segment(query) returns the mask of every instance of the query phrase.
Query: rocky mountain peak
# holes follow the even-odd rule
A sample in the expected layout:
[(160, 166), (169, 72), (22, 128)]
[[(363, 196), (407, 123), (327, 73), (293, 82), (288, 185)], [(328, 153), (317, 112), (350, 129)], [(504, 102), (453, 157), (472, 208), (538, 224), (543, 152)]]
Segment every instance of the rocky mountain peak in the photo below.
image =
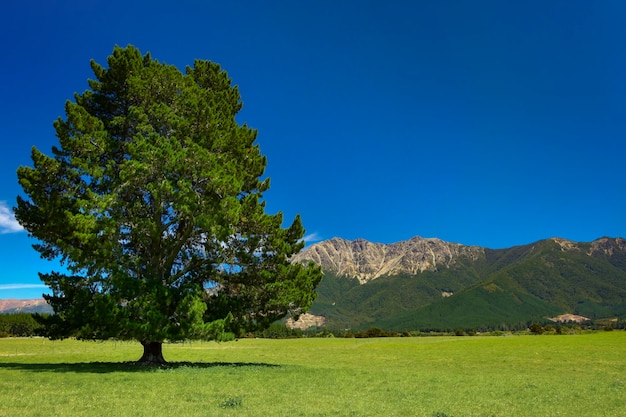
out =
[[(622, 238), (617, 238), (601, 237), (587, 244), (583, 242), (582, 246), (589, 248), (587, 252), (588, 255), (598, 254), (602, 254), (610, 257), (622, 253), (626, 252), (626, 240)], [(581, 243), (555, 237), (550, 239), (559, 245), (562, 251), (581, 250)]]
[(608, 256), (612, 256), (618, 253), (622, 253), (626, 252), (626, 240), (622, 238), (612, 238), (605, 237), (594, 240), (591, 244), (590, 254), (598, 252), (604, 254)]
[(565, 251), (569, 250), (578, 249), (578, 244), (575, 242), (565, 239), (556, 237), (551, 239), (551, 240), (560, 245), (561, 249), (561, 250)]
[(413, 275), (428, 270), (436, 270), (440, 268), (447, 268), (455, 264), (459, 258), (464, 257), (475, 260), (484, 255), (484, 249), (479, 247), (462, 245), (443, 241), (435, 238), (424, 238), (416, 236), (408, 240), (391, 244), (386, 244), (370, 242), (364, 239), (349, 240), (335, 238), (317, 243), (305, 249), (294, 257), (294, 261), (299, 262), (312, 261), (322, 266), (325, 271), (332, 272), (339, 276), (355, 277), (362, 283), (387, 275), (395, 275), (404, 273)]

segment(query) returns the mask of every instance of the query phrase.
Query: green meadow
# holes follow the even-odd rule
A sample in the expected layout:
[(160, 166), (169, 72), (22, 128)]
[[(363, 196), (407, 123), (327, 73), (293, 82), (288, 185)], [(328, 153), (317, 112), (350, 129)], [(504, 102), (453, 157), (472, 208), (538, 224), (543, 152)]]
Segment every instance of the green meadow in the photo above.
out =
[(574, 335), (384, 338), (368, 339), (313, 338), (280, 340), (246, 339), (226, 343), (204, 342), (164, 345), (164, 355), (172, 364), (164, 368), (135, 366), (131, 363), (142, 355), (140, 343), (112, 342), (51, 341), (39, 338), (0, 338), (0, 417), (19, 416), (372, 416), (481, 417), (504, 416), (626, 416), (626, 331), (613, 331)]

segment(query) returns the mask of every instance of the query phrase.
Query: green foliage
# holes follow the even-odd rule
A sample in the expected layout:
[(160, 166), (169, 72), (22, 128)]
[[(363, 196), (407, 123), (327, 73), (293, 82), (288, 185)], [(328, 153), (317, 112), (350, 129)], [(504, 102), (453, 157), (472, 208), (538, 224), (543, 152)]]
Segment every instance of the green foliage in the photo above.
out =
[(237, 339), (237, 337), (234, 333), (230, 332), (221, 332), (215, 339), (216, 341), (221, 342), (227, 342), (232, 341)]
[(12, 336), (19, 337), (26, 337), (38, 335), (42, 331), (42, 327), (31, 313), (13, 313), (11, 314), (0, 314), (0, 337), (8, 337)]
[(356, 333), (353, 335), (357, 338), (367, 338), (388, 337), (389, 333), (380, 328), (376, 327), (372, 327), (364, 331)]
[(539, 334), (539, 335), (544, 333), (544, 328), (538, 323), (532, 323), (529, 327), (530, 332), (534, 334)]
[(299, 329), (292, 329), (281, 323), (273, 323), (267, 328), (261, 331), (256, 333), (256, 337), (275, 339), (295, 338), (303, 337), (303, 332)]
[(131, 339), (147, 342), (193, 339), (219, 339), (224, 332), (241, 333), (266, 327), (289, 312), (302, 313), (311, 306), (321, 274), (317, 266), (292, 265), (288, 259), (302, 248), (303, 229), (299, 215), (284, 229), (282, 213), (266, 214), (263, 193), (269, 189), (269, 179), (261, 179), (267, 162), (256, 142), (257, 132), (234, 119), (242, 106), (237, 88), (219, 64), (198, 60), (182, 74), (177, 68), (159, 62), (131, 47), (115, 47), (106, 67), (90, 62), (96, 79), (89, 80), (89, 89), (65, 104), (65, 116), (54, 123), (59, 142), (50, 156), (32, 148), (33, 167), (19, 167), (17, 176), (27, 198), (17, 197), (16, 218), (39, 243), (35, 247), (45, 259), (60, 258), (70, 273), (41, 274), (41, 278), (53, 291), (46, 298), (57, 313), (47, 320), (49, 335), (55, 339), (72, 335), (84, 339)]

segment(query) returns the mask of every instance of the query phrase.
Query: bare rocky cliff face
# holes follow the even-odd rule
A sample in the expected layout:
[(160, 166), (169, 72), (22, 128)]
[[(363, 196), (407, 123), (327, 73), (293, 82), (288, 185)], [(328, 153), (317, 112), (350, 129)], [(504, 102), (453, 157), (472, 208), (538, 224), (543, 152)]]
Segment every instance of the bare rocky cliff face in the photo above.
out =
[(589, 254), (598, 253), (603, 253), (606, 255), (611, 257), (617, 255), (626, 253), (626, 239), (620, 238), (610, 238), (604, 237), (596, 240), (591, 243), (591, 249)]
[(572, 250), (581, 250), (581, 247), (588, 247), (587, 255), (591, 256), (595, 254), (602, 254), (609, 257), (621, 254), (626, 253), (626, 239), (620, 238), (615, 238), (601, 237), (589, 243), (581, 242), (576, 242), (561, 238), (552, 238), (551, 240), (555, 242), (561, 246), (561, 250), (565, 251)]
[(373, 243), (362, 239), (351, 241), (339, 238), (335, 238), (312, 245), (293, 257), (295, 262), (303, 262), (312, 261), (322, 266), (323, 270), (332, 272), (339, 276), (356, 277), (362, 284), (385, 275), (395, 275), (404, 273), (413, 275), (428, 270), (432, 271), (453, 266), (461, 258), (467, 258), (475, 261), (484, 255), (484, 248), (473, 246), (467, 246), (447, 242), (434, 238), (427, 238), (415, 237), (409, 240), (390, 244)]

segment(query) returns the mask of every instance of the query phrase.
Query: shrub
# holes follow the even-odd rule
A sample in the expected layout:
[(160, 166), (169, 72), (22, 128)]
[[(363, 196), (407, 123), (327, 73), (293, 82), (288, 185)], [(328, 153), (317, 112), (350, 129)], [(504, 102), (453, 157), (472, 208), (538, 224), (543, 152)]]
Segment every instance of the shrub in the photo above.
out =
[(232, 341), (236, 339), (236, 335), (234, 333), (230, 332), (224, 332), (219, 335), (217, 340), (220, 342), (225, 342)]
[(394, 332), (390, 332), (377, 327), (374, 327), (364, 331), (359, 332), (354, 335), (357, 338), (367, 338), (388, 337), (392, 337), (399, 336), (399, 334)]
[(532, 323), (529, 327), (530, 332), (534, 334), (543, 334), (544, 330), (544, 328), (538, 323)]
[(299, 329), (292, 329), (281, 323), (273, 323), (266, 329), (262, 331), (257, 333), (257, 336), (263, 338), (279, 339), (290, 338), (296, 338), (303, 337), (303, 332)]

